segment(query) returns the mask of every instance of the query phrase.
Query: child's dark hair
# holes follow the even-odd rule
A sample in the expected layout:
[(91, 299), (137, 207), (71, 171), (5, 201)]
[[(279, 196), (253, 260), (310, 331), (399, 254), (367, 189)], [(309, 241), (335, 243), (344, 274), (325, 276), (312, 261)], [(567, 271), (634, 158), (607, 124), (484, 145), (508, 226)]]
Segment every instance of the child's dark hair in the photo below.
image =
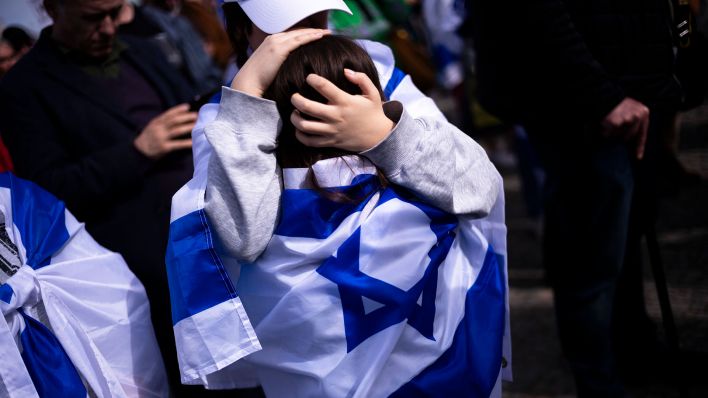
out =
[(248, 51), (249, 45), (248, 38), (253, 28), (253, 24), (237, 2), (223, 3), (222, 8), (226, 25), (226, 31), (236, 56), (236, 63), (241, 68), (248, 58)]
[[(294, 109), (290, 99), (294, 93), (298, 93), (311, 100), (327, 103), (326, 99), (306, 82), (306, 78), (309, 74), (314, 73), (327, 79), (344, 91), (350, 94), (361, 94), (361, 88), (347, 79), (344, 73), (345, 67), (354, 71), (365, 73), (378, 89), (383, 99), (377, 71), (368, 53), (351, 39), (334, 35), (327, 35), (320, 39), (304, 45), (292, 51), (281, 67), (273, 82), (264, 94), (264, 98), (270, 99), (276, 102), (283, 124), (278, 140), (276, 154), (280, 167), (310, 167), (319, 160), (351, 154), (352, 153), (334, 148), (318, 148), (305, 146), (295, 137), (295, 129), (290, 120), (290, 116)], [(311, 181), (316, 186), (316, 181)]]

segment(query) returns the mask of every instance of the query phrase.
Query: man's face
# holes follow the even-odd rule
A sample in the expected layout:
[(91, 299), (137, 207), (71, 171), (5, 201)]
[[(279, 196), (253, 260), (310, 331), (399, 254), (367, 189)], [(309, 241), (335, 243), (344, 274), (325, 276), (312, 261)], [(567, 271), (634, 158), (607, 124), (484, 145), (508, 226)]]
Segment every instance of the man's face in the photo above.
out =
[(63, 45), (71, 49), (76, 50), (89, 57), (99, 59), (107, 57), (112, 51), (117, 31), (117, 20), (125, 0), (64, 0), (63, 4), (58, 4), (49, 11), (54, 22), (52, 36)]
[[(310, 16), (300, 21), (285, 31), (291, 31), (297, 29), (307, 28), (326, 29), (328, 19), (329, 11), (321, 11)], [(252, 26), (251, 33), (248, 37), (249, 44), (253, 50), (257, 49), (269, 34), (264, 32), (254, 24)]]

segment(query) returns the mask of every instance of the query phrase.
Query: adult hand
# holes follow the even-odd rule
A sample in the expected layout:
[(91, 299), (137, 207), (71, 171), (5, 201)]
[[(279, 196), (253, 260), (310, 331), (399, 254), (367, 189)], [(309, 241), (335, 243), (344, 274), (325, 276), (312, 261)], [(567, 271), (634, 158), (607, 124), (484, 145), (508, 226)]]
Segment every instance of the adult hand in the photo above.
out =
[(262, 97), (264, 91), (269, 87), (278, 71), (290, 52), (302, 45), (318, 39), (331, 32), (327, 30), (306, 28), (274, 34), (267, 37), (263, 42), (253, 53), (237, 74), (232, 83), (231, 88), (258, 97)]
[(649, 117), (650, 111), (645, 105), (631, 98), (625, 98), (622, 102), (615, 107), (602, 121), (602, 125), (606, 136), (618, 137), (627, 140), (637, 140), (636, 157), (641, 160), (643, 157), (649, 124)]
[[(340, 89), (326, 78), (313, 74), (308, 75), (306, 79), (307, 83), (314, 88), (328, 100), (327, 104), (322, 103), (308, 99), (297, 93), (292, 96), (291, 101), (295, 108), (290, 119), (296, 129), (296, 138), (305, 145), (313, 147), (332, 147), (355, 152), (361, 152), (372, 148), (384, 139), (395, 126), (394, 122), (387, 118), (383, 111), (381, 94), (366, 74), (345, 69), (346, 78), (359, 86), (362, 91), (362, 95), (352, 95)], [(309, 120), (303, 117), (304, 113), (318, 120)]]
[(154, 159), (158, 159), (169, 153), (177, 150), (191, 148), (192, 144), (191, 138), (183, 138), (182, 136), (191, 132), (195, 124), (197, 117), (197, 112), (189, 112), (189, 104), (182, 104), (171, 108), (151, 120), (134, 141), (135, 147), (142, 153), (149, 158)]

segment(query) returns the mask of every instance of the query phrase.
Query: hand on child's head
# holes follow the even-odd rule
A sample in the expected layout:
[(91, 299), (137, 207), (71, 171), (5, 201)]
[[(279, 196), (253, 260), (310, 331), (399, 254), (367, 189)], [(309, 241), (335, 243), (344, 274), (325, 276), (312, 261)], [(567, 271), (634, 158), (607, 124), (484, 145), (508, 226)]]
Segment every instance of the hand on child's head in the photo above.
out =
[(321, 38), (329, 34), (329, 30), (305, 28), (266, 36), (262, 43), (254, 52), (243, 66), (232, 82), (232, 88), (260, 98), (267, 88), (271, 85), (281, 66), (291, 52), (301, 46)]
[[(317, 148), (331, 147), (346, 152), (359, 152), (369, 149), (386, 137), (393, 127), (393, 122), (384, 115), (382, 104), (382, 94), (375, 65), (366, 51), (351, 39), (339, 36), (325, 36), (293, 50), (283, 64), (270, 87), (264, 92), (264, 98), (275, 100), (284, 123), (279, 139), (279, 154), (303, 151), (302, 145)], [(323, 151), (309, 151), (315, 154)]]
[(394, 126), (393, 122), (385, 116), (382, 106), (381, 94), (369, 77), (364, 73), (345, 69), (344, 72), (348, 80), (357, 85), (361, 90), (361, 94), (351, 94), (341, 89), (324, 77), (311, 73), (307, 77), (307, 83), (328, 100), (326, 104), (308, 99), (297, 93), (292, 96), (291, 101), (295, 109), (292, 114), (290, 120), (296, 128), (296, 136), (304, 145), (316, 147), (333, 147), (354, 152), (362, 152), (375, 146), (388, 135)]

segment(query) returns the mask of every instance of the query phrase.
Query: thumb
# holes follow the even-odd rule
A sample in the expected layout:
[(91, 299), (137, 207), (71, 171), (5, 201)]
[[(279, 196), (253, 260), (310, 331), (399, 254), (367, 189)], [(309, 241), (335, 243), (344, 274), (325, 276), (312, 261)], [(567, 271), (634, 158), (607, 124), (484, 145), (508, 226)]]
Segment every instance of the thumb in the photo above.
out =
[(636, 156), (639, 160), (643, 159), (646, 143), (648, 133), (649, 121), (645, 120), (644, 122), (643, 120), (639, 129), (639, 133)]
[(369, 77), (365, 73), (357, 72), (347, 68), (344, 68), (345, 75), (348, 80), (357, 85), (362, 91), (362, 95), (370, 99), (377, 99), (380, 103), (382, 100), (379, 91)]

